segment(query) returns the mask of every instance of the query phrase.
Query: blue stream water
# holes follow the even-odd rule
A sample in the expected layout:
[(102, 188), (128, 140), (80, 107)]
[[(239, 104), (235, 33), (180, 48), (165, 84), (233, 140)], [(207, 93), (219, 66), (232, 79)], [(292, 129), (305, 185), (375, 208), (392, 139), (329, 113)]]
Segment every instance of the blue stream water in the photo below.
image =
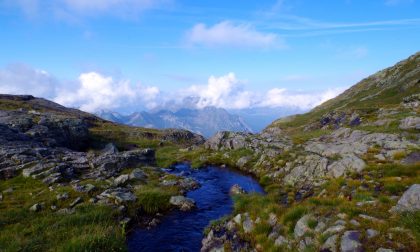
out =
[(211, 167), (196, 170), (191, 169), (189, 165), (182, 164), (176, 166), (171, 173), (185, 175), (198, 181), (202, 186), (198, 189), (187, 193), (187, 197), (194, 199), (197, 207), (195, 210), (187, 212), (177, 211), (173, 211), (163, 218), (158, 226), (149, 230), (143, 229), (134, 230), (128, 237), (128, 247), (129, 251), (199, 251), (201, 247), (201, 241), (203, 238), (203, 231), (210, 221), (218, 219), (232, 212), (233, 208), (233, 202), (228, 192), (233, 184), (238, 184), (248, 192), (254, 192), (263, 193), (262, 187), (250, 176), (245, 175), (229, 169), (209, 166)]

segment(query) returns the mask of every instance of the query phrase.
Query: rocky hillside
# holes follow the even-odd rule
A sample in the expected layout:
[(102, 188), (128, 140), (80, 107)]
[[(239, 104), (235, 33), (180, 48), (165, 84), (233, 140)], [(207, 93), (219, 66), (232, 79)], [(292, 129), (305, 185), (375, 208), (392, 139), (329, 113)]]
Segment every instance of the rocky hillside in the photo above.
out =
[[(268, 196), (243, 195), (236, 198), (236, 214), (214, 225), (203, 244), (203, 251), (209, 251), (226, 243), (237, 244), (238, 237), (253, 245), (259, 251), (420, 251), (420, 204), (420, 140), (420, 52), (391, 67), (379, 72), (363, 80), (340, 95), (305, 114), (293, 116), (275, 121), (260, 134), (249, 134), (229, 132), (220, 132), (205, 142), (205, 146), (212, 154), (200, 153), (200, 160), (205, 163), (224, 163), (255, 174), (267, 190)], [(233, 240), (228, 237), (237, 237)]]
[(224, 130), (229, 131), (252, 132), (252, 129), (246, 124), (242, 118), (236, 115), (233, 115), (221, 108), (210, 107), (206, 107), (202, 109), (187, 109), (185, 108), (174, 111), (166, 110), (161, 110), (153, 112), (137, 112), (127, 116), (124, 116), (116, 112), (102, 111), (98, 114), (101, 118), (128, 125), (159, 129), (174, 128), (188, 130), (207, 137), (213, 136), (216, 132)]
[(172, 207), (170, 201), (172, 196), (182, 199), (182, 194), (198, 185), (195, 182), (168, 174), (156, 167), (160, 149), (170, 146), (174, 148), (183, 148), (203, 144), (203, 137), (184, 130), (166, 130), (162, 131), (124, 126), (109, 122), (92, 115), (73, 109), (69, 109), (44, 99), (27, 96), (0, 95), (0, 230), (0, 250), (11, 251), (23, 250), (36, 251), (78, 251), (82, 250), (99, 251), (108, 250), (112, 251), (125, 250), (125, 230), (132, 218), (137, 218), (139, 223), (157, 225), (158, 219), (154, 218), (154, 213), (167, 211)]

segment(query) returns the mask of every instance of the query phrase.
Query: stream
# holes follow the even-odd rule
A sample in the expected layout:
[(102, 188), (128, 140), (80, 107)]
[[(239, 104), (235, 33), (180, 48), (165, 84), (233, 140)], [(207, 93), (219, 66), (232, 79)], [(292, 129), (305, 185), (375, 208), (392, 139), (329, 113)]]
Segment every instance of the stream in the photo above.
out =
[(230, 214), (233, 210), (233, 202), (229, 192), (230, 188), (235, 184), (239, 184), (246, 192), (252, 192), (263, 193), (263, 189), (253, 177), (249, 175), (245, 175), (234, 170), (212, 166), (200, 169), (193, 169), (187, 164), (180, 164), (175, 166), (171, 173), (193, 178), (200, 183), (201, 187), (187, 193), (186, 197), (191, 198), (196, 202), (197, 208), (188, 212), (184, 212), (177, 210), (172, 211), (161, 219), (161, 223), (155, 227), (149, 230), (139, 228), (130, 233), (128, 237), (128, 251), (200, 251), (204, 230), (212, 220), (216, 220), (226, 215)]

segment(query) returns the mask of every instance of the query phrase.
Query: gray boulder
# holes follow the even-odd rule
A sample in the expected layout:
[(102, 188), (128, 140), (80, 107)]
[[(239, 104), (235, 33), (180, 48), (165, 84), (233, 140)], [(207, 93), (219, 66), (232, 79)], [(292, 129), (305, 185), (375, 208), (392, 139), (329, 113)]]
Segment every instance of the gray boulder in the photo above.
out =
[(337, 178), (347, 174), (345, 173), (354, 172), (360, 172), (364, 169), (366, 165), (364, 161), (356, 156), (352, 154), (347, 154), (341, 159), (335, 162), (328, 166), (328, 171), (331, 176)]
[(185, 196), (179, 195), (181, 196), (172, 196), (170, 199), (170, 204), (171, 204), (177, 207), (181, 210), (184, 211), (188, 211), (194, 208), (195, 206), (195, 201), (189, 198), (183, 197)]
[(396, 206), (392, 207), (390, 211), (393, 212), (403, 212), (407, 211), (411, 212), (420, 210), (420, 184), (413, 184), (402, 196), (399, 200)]
[(403, 118), (400, 122), (399, 128), (405, 130), (414, 129), (419, 130), (420, 128), (420, 117), (416, 117), (412, 116), (413, 117), (408, 117), (404, 119)]
[(341, 241), (340, 248), (342, 252), (363, 252), (364, 250), (362, 245), (360, 241), (360, 236), (361, 236), (359, 231), (346, 231), (343, 235), (341, 239)]

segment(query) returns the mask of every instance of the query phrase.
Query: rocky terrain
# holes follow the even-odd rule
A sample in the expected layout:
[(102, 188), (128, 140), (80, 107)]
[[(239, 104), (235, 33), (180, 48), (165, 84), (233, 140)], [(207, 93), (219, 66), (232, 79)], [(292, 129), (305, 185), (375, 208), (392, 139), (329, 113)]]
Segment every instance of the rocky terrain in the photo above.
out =
[(267, 190), (268, 196), (240, 195), (236, 197), (235, 214), (212, 226), (203, 242), (203, 251), (215, 251), (219, 249), (234, 249), (239, 240), (259, 251), (418, 251), (420, 236), (419, 222), (420, 178), (420, 113), (420, 52), (407, 59), (363, 80), (336, 98), (323, 104), (306, 114), (293, 116), (275, 121), (260, 134), (220, 132), (205, 142), (205, 146), (212, 154), (200, 154), (202, 162), (225, 163), (256, 175)]
[(132, 127), (109, 122), (78, 110), (68, 109), (54, 103), (30, 96), (0, 95), (0, 228), (0, 247), (9, 250), (125, 250), (125, 233), (133, 224), (148, 228), (157, 225), (161, 215), (174, 207), (187, 212), (195, 207), (194, 201), (185, 197), (185, 193), (200, 186), (196, 181), (180, 176), (176, 176), (158, 167), (167, 167), (177, 162), (190, 162), (195, 168), (210, 164), (233, 167), (256, 176), (266, 191), (266, 195), (250, 194), (236, 185), (230, 190), (235, 203), (232, 214), (214, 222), (205, 230), (202, 251), (420, 251), (420, 242), (420, 53), (365, 79), (340, 95), (305, 114), (292, 116), (275, 121), (259, 134), (222, 131), (205, 141), (203, 137), (184, 130), (157, 130)]
[[(43, 227), (49, 230), (51, 226), (44, 226), (47, 219), (52, 222), (69, 218), (78, 218), (82, 227), (62, 227), (63, 232), (69, 232), (73, 229), (81, 228), (75, 233), (68, 236), (78, 243), (91, 238), (112, 240), (113, 233), (118, 231), (118, 221), (125, 227), (133, 217), (144, 225), (157, 225), (156, 213), (168, 210), (172, 206), (187, 210), (193, 207), (193, 203), (181, 195), (187, 191), (199, 186), (196, 182), (169, 174), (156, 167), (156, 148), (167, 145), (185, 147), (202, 144), (205, 138), (187, 131), (179, 130), (151, 131), (140, 128), (128, 128), (108, 122), (81, 111), (66, 108), (46, 100), (29, 96), (0, 95), (0, 177), (1, 181), (0, 186), (0, 223), (2, 231), (0, 238), (0, 247), (9, 250), (26, 250), (32, 247), (41, 250), (66, 250), (65, 246), (74, 246), (49, 233), (36, 231)], [(83, 221), (86, 216), (100, 210), (102, 206), (106, 206), (105, 215), (114, 210), (115, 217), (101, 220), (96, 228), (104, 228), (90, 238), (88, 230), (95, 229), (95, 225)], [(119, 235), (115, 238), (119, 244), (111, 244), (113, 250), (124, 250), (124, 236)], [(98, 246), (87, 241), (86, 247), (93, 246), (94, 251), (108, 242), (100, 242)], [(45, 241), (36, 243), (37, 236), (43, 237)], [(142, 146), (157, 147), (153, 149)], [(29, 211), (34, 213), (28, 216)]]

